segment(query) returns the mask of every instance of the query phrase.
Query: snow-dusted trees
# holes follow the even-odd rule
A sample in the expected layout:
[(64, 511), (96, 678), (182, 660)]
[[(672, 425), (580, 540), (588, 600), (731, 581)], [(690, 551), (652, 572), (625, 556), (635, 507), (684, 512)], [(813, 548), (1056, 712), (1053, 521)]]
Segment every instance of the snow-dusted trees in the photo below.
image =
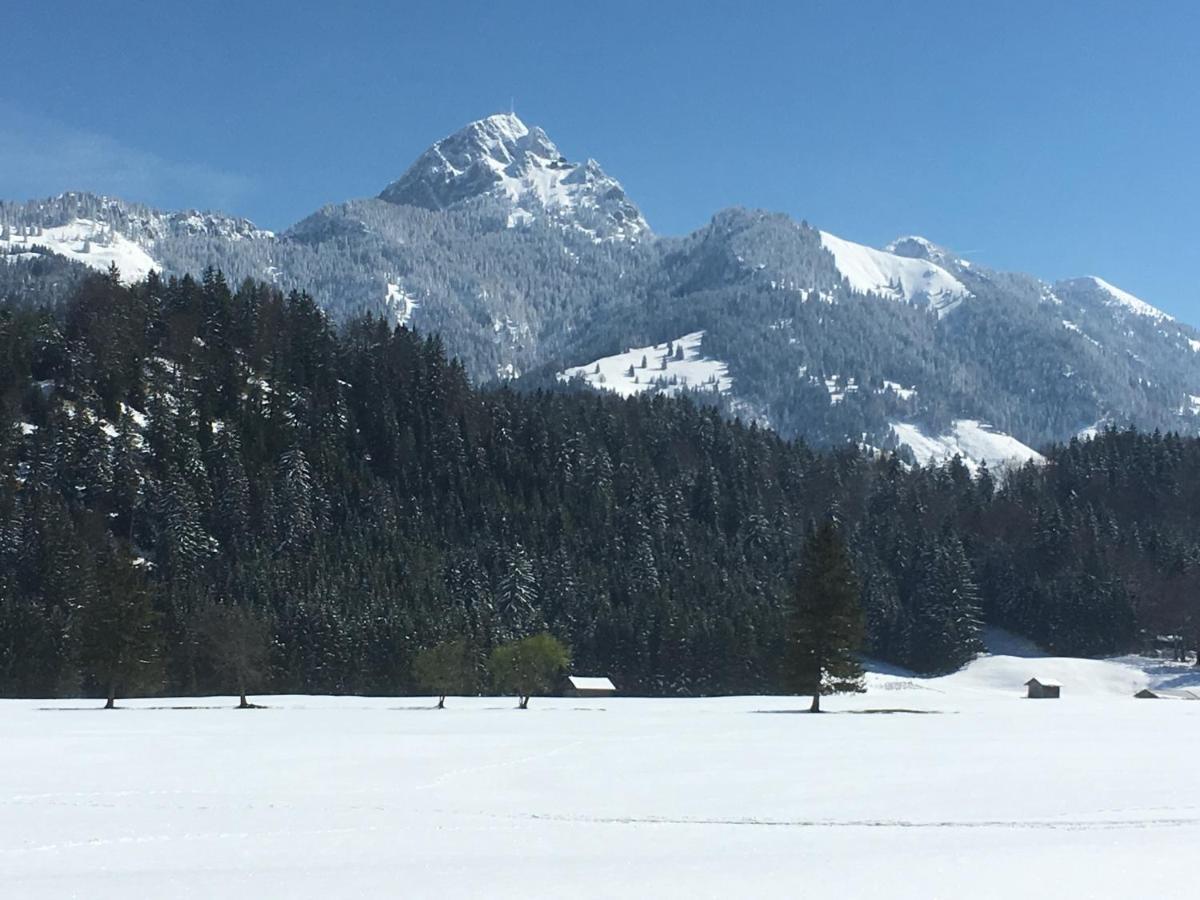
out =
[(281, 456), (276, 471), (275, 504), (280, 548), (286, 550), (302, 549), (312, 537), (316, 526), (316, 518), (313, 506), (313, 477), (306, 454), (298, 447), (292, 447)]
[(954, 671), (972, 659), (983, 647), (981, 640), (982, 611), (973, 573), (960, 543), (953, 535), (944, 535), (924, 548), (913, 562), (912, 579), (905, 602), (907, 618), (907, 650), (905, 664), (918, 671), (928, 673)]
[(537, 584), (533, 565), (523, 546), (517, 541), (502, 554), (500, 573), (495, 591), (498, 635), (501, 639), (511, 640), (529, 635), (537, 626), (539, 620), (536, 608), (537, 594)]
[[(1185, 599), (1200, 558), (1200, 442), (1175, 436), (1111, 432), (1049, 452), (1053, 465), (973, 478), (963, 465), (923, 470), (847, 448), (826, 454), (677, 399), (475, 389), (437, 341), (371, 318), (334, 332), (311, 301), (248, 283), (233, 291), (213, 274), (204, 280), (154, 280), (128, 288), (101, 276), (62, 311), (0, 306), (0, 694), (108, 693), (83, 646), (85, 608), (94, 612), (97, 560), (116, 544), (137, 561), (161, 640), (164, 689), (176, 693), (229, 691), (233, 680), (204, 647), (203, 611), (216, 603), (256, 610), (271, 638), (270, 664), (257, 690), (394, 692), (415, 691), (414, 658), (422, 648), (462, 638), (484, 658), (498, 644), (547, 630), (569, 644), (581, 668), (615, 677), (629, 690), (661, 694), (782, 690), (796, 523), (820, 518), (836, 505), (861, 587), (871, 655), (937, 672), (957, 666), (977, 648), (979, 614), (1062, 652), (1103, 653), (1130, 647), (1140, 628), (1191, 638), (1198, 618)], [(831, 408), (825, 385), (796, 386), (797, 403)], [(710, 331), (705, 352), (725, 351)]]

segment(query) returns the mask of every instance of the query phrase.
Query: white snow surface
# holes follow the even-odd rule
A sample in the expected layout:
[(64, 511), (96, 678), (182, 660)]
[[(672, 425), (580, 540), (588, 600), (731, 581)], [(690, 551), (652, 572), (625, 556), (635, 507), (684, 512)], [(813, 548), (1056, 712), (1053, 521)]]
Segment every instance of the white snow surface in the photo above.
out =
[(901, 256), (842, 239), (827, 232), (820, 231), (822, 244), (833, 256), (838, 270), (854, 290), (909, 302), (925, 300), (941, 314), (950, 310), (970, 294), (967, 288), (947, 270), (928, 260)]
[[(1106, 661), (991, 655), (948, 677), (923, 679), (895, 670), (868, 674), (866, 694), (825, 698), (826, 716), (798, 714), (808, 699), (794, 697), (534, 699), (526, 712), (506, 698), (450, 698), (442, 712), (428, 698), (266, 697), (260, 710), (236, 711), (230, 698), (122, 701), (117, 711), (100, 711), (95, 701), (0, 701), (0, 883), (7, 898), (130, 898), (529, 897), (531, 878), (565, 896), (588, 898), (784, 898), (892, 900), (1167, 896), (1189, 881), (1200, 831), (1200, 788), (1193, 750), (1200, 738), (1200, 702), (1132, 699), (1144, 685), (1183, 692), (1200, 678), (1190, 667), (1130, 658)], [(1024, 700), (1023, 682), (1034, 676), (1062, 683), (1062, 700)]]
[(918, 392), (915, 386), (906, 388), (900, 383), (888, 380), (883, 381), (884, 390), (894, 392), (901, 400), (909, 400), (916, 396)]
[(911, 423), (893, 422), (892, 428), (900, 442), (909, 446), (920, 464), (938, 463), (951, 459), (956, 453), (973, 472), (981, 462), (986, 461), (990, 467), (1021, 465), (1028, 461), (1043, 461), (1042, 455), (1013, 437), (976, 420), (961, 419), (953, 421), (951, 432), (937, 436), (926, 435), (919, 426)]
[(139, 245), (105, 223), (79, 218), (65, 225), (43, 228), (40, 235), (19, 234), (13, 228), (9, 241), (0, 238), (0, 253), (17, 252), (40, 245), (53, 252), (103, 272), (116, 265), (124, 281), (133, 282), (145, 278), (151, 270), (161, 270), (162, 266), (157, 262)]
[(1102, 345), (1093, 338), (1083, 332), (1079, 325), (1069, 320), (1063, 319), (1062, 324), (1066, 329), (1078, 334), (1099, 349)]
[[(610, 391), (626, 397), (649, 391), (675, 394), (685, 389), (693, 389), (728, 393), (733, 385), (725, 362), (703, 356), (700, 350), (704, 331), (697, 331), (682, 336), (670, 342), (638, 347), (579, 366), (569, 368), (557, 374), (560, 381), (580, 376), (595, 388)], [(670, 351), (681, 346), (684, 352), (684, 360), (676, 360)], [(640, 368), (643, 357), (647, 362), (647, 368)], [(634, 374), (628, 375), (632, 365)], [(665, 358), (666, 368), (661, 367)]]
[(1173, 321), (1173, 317), (1158, 309), (1150, 304), (1096, 276), (1090, 276), (1091, 280), (1110, 297), (1114, 304), (1121, 306), (1138, 315), (1149, 317), (1162, 321)]
[(413, 313), (420, 304), (416, 298), (406, 292), (399, 284), (388, 282), (385, 301), (392, 312), (397, 325), (406, 325), (411, 321)]

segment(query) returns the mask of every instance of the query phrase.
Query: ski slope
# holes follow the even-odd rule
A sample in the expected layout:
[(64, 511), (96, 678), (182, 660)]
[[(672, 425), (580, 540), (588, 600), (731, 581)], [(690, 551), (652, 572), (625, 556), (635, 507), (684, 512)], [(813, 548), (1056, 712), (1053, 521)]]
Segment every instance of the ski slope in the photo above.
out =
[[(231, 699), (135, 700), (107, 713), (93, 701), (0, 701), (0, 886), (13, 898), (260, 897), (525, 897), (542, 890), (579, 898), (943, 898), (1104, 897), (1155, 896), (1189, 883), (1200, 830), (1200, 788), (1193, 749), (1200, 738), (1200, 702), (1131, 699), (1138, 685), (1200, 681), (1192, 669), (1137, 660), (1095, 661), (992, 656), (946, 678), (920, 679), (898, 672), (870, 674), (866, 694), (827, 699), (828, 715), (792, 714), (807, 702), (790, 696), (695, 699), (535, 699), (525, 712), (505, 698), (450, 699), (444, 712), (421, 698), (270, 697), (262, 710), (234, 711)], [(1025, 701), (1021, 682), (1034, 675), (1063, 683), (1060, 701)]]

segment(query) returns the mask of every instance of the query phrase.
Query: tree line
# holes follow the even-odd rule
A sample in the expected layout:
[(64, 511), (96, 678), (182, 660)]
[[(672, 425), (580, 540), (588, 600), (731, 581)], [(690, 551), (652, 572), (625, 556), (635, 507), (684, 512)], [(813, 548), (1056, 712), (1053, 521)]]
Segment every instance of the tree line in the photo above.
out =
[[(0, 693), (11, 696), (108, 695), (131, 686), (178, 695), (240, 690), (397, 694), (426, 688), (418, 661), (428, 649), (461, 640), (482, 661), (500, 647), (544, 632), (568, 647), (576, 671), (610, 675), (628, 692), (671, 695), (786, 690), (794, 626), (793, 581), (806, 535), (834, 511), (854, 570), (867, 654), (924, 672), (953, 670), (979, 651), (984, 621), (1007, 627), (1063, 653), (1100, 654), (1131, 648), (1150, 633), (1196, 636), (1200, 567), (1200, 442), (1174, 435), (1113, 431), (1049, 450), (1047, 465), (972, 478), (961, 463), (923, 470), (849, 446), (824, 453), (682, 399), (475, 388), (438, 339), (367, 316), (335, 328), (309, 296), (247, 281), (235, 289), (211, 269), (204, 276), (122, 285), (114, 275), (87, 278), (65, 305), (13, 304), (0, 308)], [(480, 690), (493, 676), (478, 662), (470, 686)]]

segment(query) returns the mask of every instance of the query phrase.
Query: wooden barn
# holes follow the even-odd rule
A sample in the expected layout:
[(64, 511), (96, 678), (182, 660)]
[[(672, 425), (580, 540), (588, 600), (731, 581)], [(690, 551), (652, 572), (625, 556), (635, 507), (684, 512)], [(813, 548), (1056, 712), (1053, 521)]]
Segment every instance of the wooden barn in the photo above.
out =
[(1139, 691), (1134, 695), (1135, 698), (1144, 699), (1158, 699), (1160, 695), (1147, 688)]
[(608, 697), (615, 695), (615, 687), (609, 678), (605, 677), (585, 676), (568, 676), (566, 688), (564, 692), (567, 696), (582, 697)]
[(1036, 678), (1032, 678), (1025, 683), (1028, 689), (1027, 697), (1033, 699), (1060, 699), (1061, 685), (1053, 682), (1045, 682), (1041, 681)]

